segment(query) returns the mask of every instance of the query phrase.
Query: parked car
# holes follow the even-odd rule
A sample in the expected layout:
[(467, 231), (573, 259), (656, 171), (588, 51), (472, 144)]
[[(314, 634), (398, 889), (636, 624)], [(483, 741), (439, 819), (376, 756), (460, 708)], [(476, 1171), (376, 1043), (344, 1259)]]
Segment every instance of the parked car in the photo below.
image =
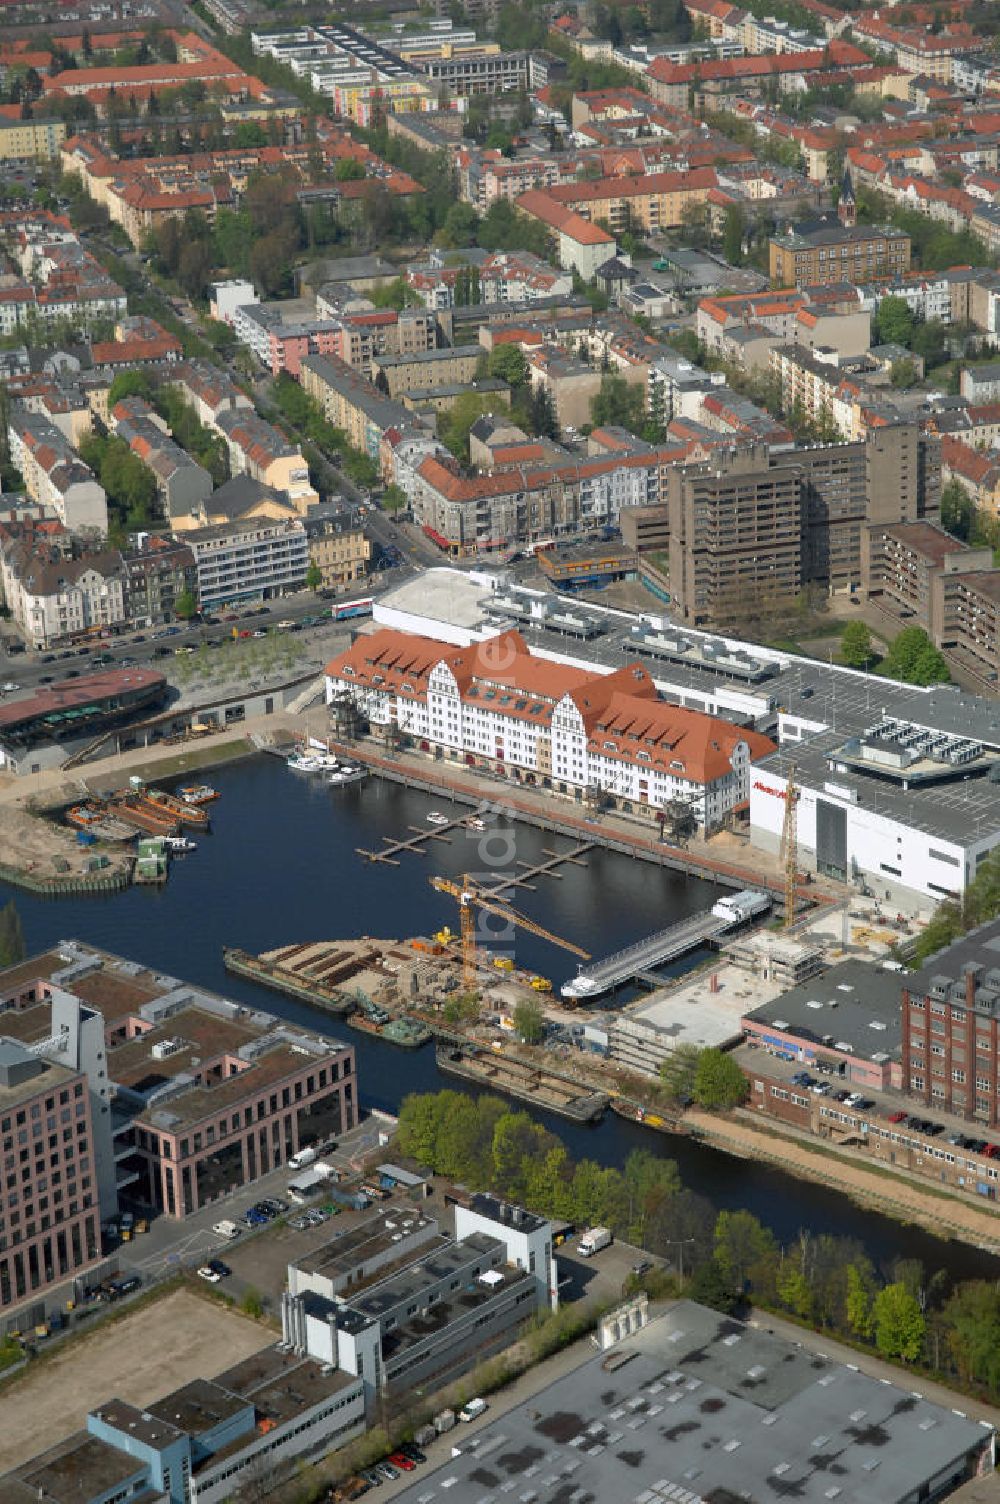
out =
[(414, 1471), (416, 1465), (412, 1459), (407, 1456), (401, 1451), (397, 1451), (389, 1455), (388, 1462), (402, 1472), (409, 1472)]
[(376, 1465), (376, 1470), (385, 1482), (394, 1481), (400, 1476), (400, 1471), (387, 1461), (382, 1461)]
[(896, 1111), (888, 1116), (887, 1121), (891, 1124), (898, 1124), (906, 1121), (907, 1114), (902, 1111)]
[(426, 1454), (417, 1446), (413, 1442), (403, 1443), (399, 1450), (414, 1463), (418, 1464), (422, 1464), (427, 1461)]

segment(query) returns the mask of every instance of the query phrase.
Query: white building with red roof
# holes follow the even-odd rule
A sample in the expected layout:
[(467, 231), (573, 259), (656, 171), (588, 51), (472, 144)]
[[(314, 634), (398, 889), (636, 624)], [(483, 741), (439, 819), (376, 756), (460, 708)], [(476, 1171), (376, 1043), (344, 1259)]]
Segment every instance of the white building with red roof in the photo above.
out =
[(748, 800), (750, 764), (775, 750), (769, 738), (725, 720), (662, 701), (649, 671), (638, 661), (616, 669), (558, 663), (532, 652), (519, 632), (510, 630), (463, 647), (385, 627), (360, 638), (326, 666), (327, 702), (348, 695), (374, 727), (395, 726), (422, 751), (451, 762), (484, 769), (576, 799), (594, 790), (629, 812), (654, 814), (680, 799), (689, 806), (700, 827), (716, 827), (730, 811)]

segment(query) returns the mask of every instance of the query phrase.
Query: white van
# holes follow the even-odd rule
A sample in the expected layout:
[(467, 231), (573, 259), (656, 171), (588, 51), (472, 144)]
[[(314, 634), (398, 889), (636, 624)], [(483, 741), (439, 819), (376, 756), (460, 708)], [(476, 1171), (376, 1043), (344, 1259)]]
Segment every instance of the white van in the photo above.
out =
[(488, 1408), (486, 1401), (477, 1397), (469, 1401), (459, 1413), (459, 1420), (469, 1424), (483, 1414)]
[(287, 1160), (288, 1169), (296, 1170), (302, 1169), (313, 1163), (318, 1158), (318, 1150), (314, 1147), (307, 1147), (301, 1149)]

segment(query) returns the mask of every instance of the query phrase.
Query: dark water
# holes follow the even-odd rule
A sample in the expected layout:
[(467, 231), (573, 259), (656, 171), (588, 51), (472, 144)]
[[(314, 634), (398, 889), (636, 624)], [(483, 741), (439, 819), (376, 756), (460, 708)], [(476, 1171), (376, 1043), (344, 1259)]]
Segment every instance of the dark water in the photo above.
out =
[[(566, 839), (523, 825), (502, 825), (488, 838), (458, 830), (448, 843), (431, 841), (426, 856), (403, 854), (399, 868), (365, 862), (354, 848), (376, 849), (414, 825), (427, 830), (425, 815), (431, 807), (458, 814), (449, 804), (377, 780), (340, 790), (288, 770), (275, 758), (260, 757), (210, 774), (223, 796), (212, 808), (213, 833), (195, 836), (199, 849), (174, 864), (169, 882), (162, 890), (134, 888), (112, 897), (46, 901), (13, 890), (31, 951), (71, 935), (322, 1030), (348, 1036), (356, 1048), (362, 1100), (392, 1111), (406, 1092), (462, 1084), (438, 1074), (432, 1047), (406, 1052), (335, 1024), (320, 1012), (226, 974), (221, 959), (224, 944), (254, 951), (310, 939), (360, 936), (407, 937), (458, 923), (455, 901), (430, 889), (429, 875), (471, 873), (500, 880), (522, 864), (544, 860), (545, 849), (567, 849)], [(658, 1135), (611, 1116), (597, 1127), (581, 1127), (539, 1113), (575, 1154), (619, 1166), (635, 1146), (674, 1157), (686, 1185), (708, 1197), (718, 1209), (745, 1207), (770, 1225), (785, 1242), (806, 1226), (814, 1232), (856, 1236), (883, 1267), (899, 1256), (922, 1258), (930, 1268), (947, 1267), (954, 1277), (1000, 1276), (1000, 1260), (855, 1207), (845, 1198), (766, 1166), (743, 1162), (686, 1139)], [(516, 906), (536, 921), (597, 955), (604, 955), (715, 901), (714, 886), (597, 850), (583, 868), (564, 865), (561, 879), (541, 878), (536, 892), (518, 891)], [(560, 982), (576, 972), (573, 956), (521, 930), (516, 939), (517, 962)]]

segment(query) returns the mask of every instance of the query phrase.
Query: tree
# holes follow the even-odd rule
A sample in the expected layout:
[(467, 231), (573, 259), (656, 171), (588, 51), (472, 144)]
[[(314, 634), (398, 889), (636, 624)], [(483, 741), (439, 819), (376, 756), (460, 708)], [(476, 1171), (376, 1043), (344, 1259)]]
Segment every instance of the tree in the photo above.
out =
[(405, 509), (409, 506), (409, 501), (405, 493), (399, 485), (394, 482), (388, 485), (382, 495), (380, 502), (382, 509), (393, 514)]
[(637, 434), (643, 424), (645, 416), (645, 389), (640, 385), (627, 383), (623, 377), (606, 373), (602, 378), (600, 390), (591, 400), (591, 420), (595, 427), (606, 426), (622, 426)]
[(698, 1267), (689, 1283), (686, 1294), (691, 1300), (728, 1315), (734, 1314), (740, 1305), (739, 1297), (717, 1261), (710, 1259)]
[(870, 629), (863, 621), (852, 621), (845, 627), (841, 641), (841, 658), (844, 664), (854, 669), (866, 669), (875, 659)]
[(736, 203), (727, 208), (723, 232), (723, 257), (731, 266), (740, 266), (743, 260), (743, 244), (745, 233), (745, 222), (742, 208)]
[(26, 958), (26, 947), (19, 913), (12, 899), (0, 911), (0, 967), (7, 967), (18, 964)]
[(514, 389), (527, 383), (529, 373), (527, 361), (523, 351), (519, 345), (511, 343), (498, 344), (491, 352), (488, 361), (488, 371), (490, 376), (504, 381)]
[(334, 171), (334, 177), (337, 182), (359, 181), (365, 179), (366, 173), (363, 163), (353, 157), (346, 157), (337, 161)]
[(912, 359), (907, 357), (893, 362), (890, 373), (890, 379), (893, 387), (902, 390), (907, 390), (915, 385), (920, 379), (916, 365)]
[(897, 1282), (885, 1286), (875, 1297), (871, 1315), (876, 1347), (883, 1356), (890, 1359), (901, 1359), (905, 1362), (915, 1362), (921, 1354), (926, 1327), (926, 1322), (917, 1300), (902, 1283)]
[(773, 1284), (776, 1270), (777, 1245), (771, 1230), (764, 1227), (756, 1217), (744, 1210), (720, 1212), (715, 1225), (715, 1259), (732, 1289), (741, 1294), (749, 1283), (762, 1292)]
[(173, 611), (175, 617), (184, 620), (188, 620), (196, 614), (198, 608), (196, 596), (192, 590), (186, 589), (181, 591), (175, 599)]
[(525, 998), (516, 1004), (513, 1013), (514, 1028), (524, 1042), (532, 1045), (541, 1043), (545, 1033), (545, 1018), (543, 1010), (536, 1000)]
[(969, 541), (972, 532), (975, 515), (973, 499), (958, 480), (951, 480), (943, 487), (941, 495), (941, 524), (951, 534), (962, 541)]
[(941, 654), (934, 646), (925, 630), (915, 626), (903, 629), (893, 641), (880, 667), (880, 672), (886, 676), (908, 683), (924, 686), (949, 680), (950, 676), (946, 662)]
[(777, 1294), (783, 1303), (796, 1315), (804, 1320), (810, 1317), (813, 1307), (813, 1296), (809, 1282), (803, 1272), (792, 1259), (786, 1259), (779, 1270), (776, 1283)]
[(660, 1080), (668, 1097), (674, 1101), (684, 1103), (694, 1100), (694, 1089), (698, 1063), (701, 1051), (694, 1044), (680, 1043), (662, 1061), (659, 1068)]
[(870, 1337), (872, 1332), (872, 1316), (871, 1312), (872, 1296), (870, 1281), (860, 1267), (854, 1262), (847, 1267), (846, 1280), (846, 1301), (845, 1312), (847, 1324), (851, 1331), (858, 1336), (866, 1339)]
[(305, 582), (306, 588), (315, 592), (319, 590), (323, 583), (323, 575), (320, 567), (315, 560), (311, 559), (307, 568), (305, 578)]
[(148, 401), (152, 401), (153, 389), (149, 376), (145, 372), (134, 370), (121, 372), (114, 377), (108, 392), (107, 404), (109, 411), (120, 401), (130, 397), (139, 396)]
[(697, 1063), (695, 1074), (693, 1095), (699, 1106), (707, 1110), (730, 1110), (745, 1101), (748, 1094), (748, 1083), (738, 1064), (732, 1057), (713, 1047), (702, 1050)]
[(913, 331), (913, 315), (905, 298), (890, 295), (882, 299), (878, 305), (877, 320), (878, 342), (882, 344), (895, 343), (909, 348)]

